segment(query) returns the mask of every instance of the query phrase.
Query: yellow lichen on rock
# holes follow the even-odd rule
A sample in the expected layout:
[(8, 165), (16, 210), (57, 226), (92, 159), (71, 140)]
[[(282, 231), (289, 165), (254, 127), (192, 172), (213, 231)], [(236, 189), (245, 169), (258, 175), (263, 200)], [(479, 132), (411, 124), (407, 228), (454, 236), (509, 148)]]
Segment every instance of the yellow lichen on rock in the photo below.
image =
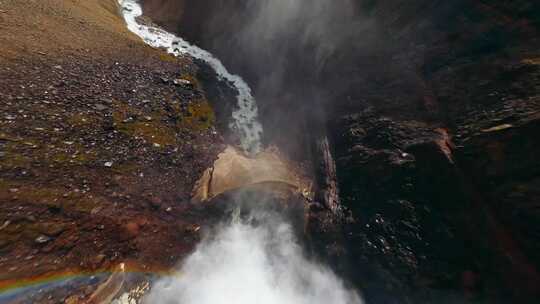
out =
[(150, 143), (156, 144), (160, 146), (173, 145), (176, 141), (176, 131), (160, 121), (164, 115), (157, 113), (146, 114), (140, 111), (134, 109), (123, 103), (117, 101), (114, 104), (113, 118), (116, 129), (125, 134), (137, 138), (141, 138)]
[(198, 131), (205, 130), (215, 125), (215, 115), (213, 110), (207, 100), (203, 99), (189, 105), (187, 109), (188, 114), (182, 117), (180, 125), (183, 127), (193, 129)]

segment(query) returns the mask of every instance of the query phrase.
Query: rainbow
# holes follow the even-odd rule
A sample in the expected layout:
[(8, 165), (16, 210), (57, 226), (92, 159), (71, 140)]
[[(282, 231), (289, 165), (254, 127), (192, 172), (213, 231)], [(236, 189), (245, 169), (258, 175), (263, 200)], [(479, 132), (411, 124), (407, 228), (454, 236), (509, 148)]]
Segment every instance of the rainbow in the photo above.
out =
[(35, 290), (45, 289), (49, 289), (61, 286), (78, 281), (87, 281), (95, 277), (104, 277), (112, 273), (110, 272), (82, 272), (64, 271), (57, 273), (51, 273), (43, 275), (19, 279), (8, 280), (0, 281), (0, 302), (11, 299)]
[[(25, 278), (15, 279), (0, 280), (0, 303), (9, 302), (27, 296), (31, 295), (32, 292), (47, 291), (57, 288), (69, 286), (71, 285), (75, 287), (86, 285), (91, 282), (97, 283), (110, 276), (114, 271), (110, 269), (102, 269), (94, 271), (86, 271), (75, 269), (77, 270), (65, 270), (58, 272), (48, 273)], [(129, 276), (135, 276), (155, 278), (159, 277), (178, 276), (178, 273), (167, 270), (149, 270), (131, 266), (125, 270), (125, 274)]]

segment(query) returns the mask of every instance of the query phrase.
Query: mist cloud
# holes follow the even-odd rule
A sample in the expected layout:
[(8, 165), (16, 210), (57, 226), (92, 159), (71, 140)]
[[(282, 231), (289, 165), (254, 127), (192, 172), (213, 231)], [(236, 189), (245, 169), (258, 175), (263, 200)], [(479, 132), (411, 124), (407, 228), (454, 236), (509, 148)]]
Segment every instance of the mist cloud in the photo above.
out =
[(237, 215), (229, 222), (219, 226), (201, 242), (194, 253), (186, 259), (180, 269), (180, 277), (164, 279), (155, 284), (144, 302), (148, 303), (217, 304), (233, 303), (238, 304), (329, 304), (358, 304), (363, 303), (357, 293), (346, 288), (343, 282), (328, 268), (307, 259), (294, 235), (292, 226), (277, 213), (259, 210), (251, 212), (247, 218), (241, 219)]
[(354, 1), (348, 0), (333, 1), (329, 0), (258, 0), (248, 2), (247, 25), (238, 33), (241, 46), (251, 50), (252, 54), (260, 54), (260, 51), (268, 50), (278, 57), (293, 49), (298, 48), (304, 52), (304, 56), (314, 59), (312, 63), (319, 67), (342, 47), (351, 48), (358, 36), (365, 29), (369, 22), (359, 15)]
[(199, 38), (229, 64), (254, 84), (258, 95), (266, 95), (262, 91), (281, 91), (287, 88), (308, 85), (322, 77), (329, 78), (323, 74), (323, 69), (329, 65), (332, 69), (341, 62), (345, 62), (372, 48), (377, 32), (374, 19), (368, 16), (355, 0), (211, 0), (202, 10), (211, 10), (205, 17)]
[(264, 143), (271, 142), (290, 154), (305, 154), (307, 145), (304, 141), (306, 129), (323, 129), (327, 114), (327, 106), (337, 99), (342, 98), (350, 88), (351, 71), (355, 69), (356, 59), (374, 51), (378, 35), (377, 27), (373, 18), (369, 17), (355, 0), (213, 0), (208, 18), (199, 37), (230, 67), (245, 78), (252, 88), (258, 102), (261, 121), (265, 129)]

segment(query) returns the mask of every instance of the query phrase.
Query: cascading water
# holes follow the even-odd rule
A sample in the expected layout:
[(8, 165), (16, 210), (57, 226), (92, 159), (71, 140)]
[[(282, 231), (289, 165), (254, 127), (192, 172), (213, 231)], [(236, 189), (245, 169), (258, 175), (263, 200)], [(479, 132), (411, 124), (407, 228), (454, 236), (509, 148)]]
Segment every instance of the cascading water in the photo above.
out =
[[(143, 298), (143, 303), (222, 304), (230, 303), (243, 304), (259, 303), (268, 304), (321, 304), (325, 303), (346, 304), (358, 304), (363, 302), (356, 292), (345, 287), (344, 283), (328, 268), (306, 258), (300, 244), (295, 236), (293, 226), (281, 211), (270, 211), (261, 206), (265, 204), (279, 207), (282, 202), (269, 200), (262, 191), (256, 195), (256, 203), (253, 196), (247, 198), (243, 196), (235, 197), (232, 202), (236, 211), (230, 220), (215, 228), (214, 233), (205, 237), (194, 252), (185, 260), (179, 271), (180, 276), (173, 278), (165, 278), (156, 282), (147, 296)], [(231, 127), (239, 132), (242, 146), (246, 152), (257, 153), (261, 148), (260, 138), (263, 126), (257, 121), (257, 107), (248, 85), (238, 76), (230, 74), (220, 61), (209, 53), (164, 30), (138, 23), (137, 18), (142, 15), (141, 7), (136, 0), (119, 0), (129, 29), (153, 47), (164, 48), (170, 53), (177, 55), (185, 54), (203, 60), (213, 68), (220, 78), (232, 82), (238, 91), (238, 108), (233, 114), (233, 123)], [(136, 303), (125, 294), (114, 303)], [(242, 208), (245, 213), (247, 205), (247, 216), (240, 217), (239, 213)]]
[[(329, 304), (359, 304), (363, 302), (355, 291), (347, 289), (342, 281), (330, 269), (307, 259), (304, 255), (302, 249), (295, 236), (293, 226), (284, 217), (282, 213), (261, 208), (260, 204), (269, 203), (275, 204), (280, 202), (263, 202), (269, 198), (261, 198), (256, 202), (259, 206), (249, 210), (247, 216), (240, 218), (240, 207), (236, 208), (230, 221), (218, 227), (201, 242), (196, 251), (185, 260), (176, 278), (165, 278), (153, 286), (151, 291), (144, 300), (144, 303), (201, 304)], [(246, 204), (251, 203), (245, 198), (238, 198)]]
[(142, 9), (137, 0), (118, 0), (122, 8), (122, 12), (127, 24), (129, 30), (141, 37), (148, 44), (157, 48), (164, 48), (170, 53), (178, 56), (186, 54), (194, 58), (200, 59), (205, 62), (214, 69), (220, 79), (225, 80), (233, 84), (238, 93), (237, 97), (238, 103), (238, 107), (232, 114), (233, 120), (231, 124), (231, 128), (239, 133), (242, 148), (247, 152), (252, 153), (256, 153), (260, 151), (261, 145), (261, 135), (263, 131), (262, 125), (257, 121), (258, 113), (256, 102), (247, 83), (239, 76), (231, 74), (224, 66), (219, 59), (215, 58), (212, 54), (174, 35), (159, 28), (141, 24), (136, 19), (142, 15)]

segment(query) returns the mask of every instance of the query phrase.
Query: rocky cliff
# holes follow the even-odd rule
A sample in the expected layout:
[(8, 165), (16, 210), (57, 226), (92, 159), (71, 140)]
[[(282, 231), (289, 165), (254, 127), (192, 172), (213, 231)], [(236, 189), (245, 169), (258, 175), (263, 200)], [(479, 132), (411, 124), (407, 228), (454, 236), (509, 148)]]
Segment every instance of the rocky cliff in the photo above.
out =
[[(214, 160), (222, 148), (223, 140), (215, 124), (216, 115), (209, 104), (226, 91), (215, 85), (207, 93), (199, 80), (215, 81), (215, 77), (204, 67), (200, 69), (190, 58), (176, 58), (147, 46), (136, 36), (128, 32), (115, 0), (68, 1), (45, 0), (41, 1), (1, 1), (0, 10), (0, 155), (0, 302), (10, 302), (10, 291), (36, 283), (40, 284), (59, 277), (81, 276), (111, 270), (121, 261), (133, 268), (151, 272), (169, 268), (193, 248), (199, 238), (197, 231), (204, 220), (188, 207), (193, 186), (200, 175)], [(27, 303), (62, 303), (67, 290), (58, 289), (59, 296), (36, 290), (23, 291)], [(91, 294), (93, 287), (67, 291), (76, 298)], [(83, 284), (92, 286), (97, 280)]]

